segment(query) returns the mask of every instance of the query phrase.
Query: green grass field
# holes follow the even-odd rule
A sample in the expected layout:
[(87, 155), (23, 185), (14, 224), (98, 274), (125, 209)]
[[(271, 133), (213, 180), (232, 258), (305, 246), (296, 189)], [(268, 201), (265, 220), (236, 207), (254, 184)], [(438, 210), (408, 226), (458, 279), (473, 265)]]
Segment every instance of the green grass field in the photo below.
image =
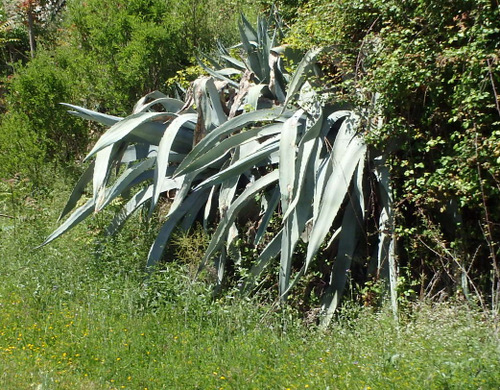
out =
[(307, 324), (292, 310), (278, 310), (271, 305), (232, 297), (229, 292), (216, 302), (210, 299), (210, 287), (201, 281), (195, 283), (187, 276), (186, 265), (168, 264), (146, 280), (143, 267), (151, 233), (133, 221), (130, 227), (116, 238), (104, 240), (97, 235), (99, 224), (82, 226), (47, 247), (33, 250), (56, 225), (56, 219), (67, 194), (55, 185), (54, 192), (29, 197), (22, 184), (2, 183), (0, 206), (1, 251), (0, 260), (0, 389), (354, 389), (500, 389), (500, 349), (497, 325), (488, 315), (459, 304), (416, 304), (410, 307), (396, 324), (389, 309), (376, 310), (345, 304), (331, 328), (323, 332)]

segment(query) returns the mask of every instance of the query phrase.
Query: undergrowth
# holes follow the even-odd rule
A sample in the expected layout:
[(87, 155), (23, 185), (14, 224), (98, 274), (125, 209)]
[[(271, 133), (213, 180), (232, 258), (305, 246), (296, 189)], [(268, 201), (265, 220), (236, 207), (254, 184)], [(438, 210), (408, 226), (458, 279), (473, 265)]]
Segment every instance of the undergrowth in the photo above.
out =
[(197, 247), (180, 234), (176, 253), (185, 255), (184, 262), (166, 262), (148, 277), (143, 270), (152, 226), (142, 230), (139, 223), (132, 223), (116, 237), (107, 239), (98, 234), (99, 222), (79, 227), (50, 246), (35, 250), (55, 223), (54, 210), (60, 210), (66, 194), (60, 189), (69, 187), (57, 177), (52, 191), (47, 189), (41, 197), (32, 197), (33, 191), (26, 182), (2, 183), (0, 206), (1, 219), (0, 278), (0, 388), (5, 389), (367, 389), (497, 389), (500, 384), (500, 353), (495, 324), (486, 314), (458, 303), (444, 304), (421, 303), (409, 306), (396, 324), (390, 310), (366, 308), (346, 302), (332, 325), (323, 333), (292, 309), (280, 309), (271, 302), (238, 298), (228, 290), (214, 301), (208, 278), (194, 279), (190, 271)]

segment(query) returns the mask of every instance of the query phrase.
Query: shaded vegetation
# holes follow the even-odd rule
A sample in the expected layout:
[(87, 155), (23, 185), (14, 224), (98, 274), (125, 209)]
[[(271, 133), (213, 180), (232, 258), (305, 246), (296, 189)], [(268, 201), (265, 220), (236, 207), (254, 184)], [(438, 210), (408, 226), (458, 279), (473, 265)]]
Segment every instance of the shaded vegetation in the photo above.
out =
[(498, 63), (500, 26), (498, 4), (490, 1), (444, 1), (422, 0), (409, 4), (392, 1), (341, 1), (333, 2), (313, 0), (300, 9), (292, 27), (289, 41), (300, 46), (327, 45), (332, 47), (330, 55), (325, 58), (325, 67), (338, 79), (344, 80), (344, 93), (357, 88), (377, 94), (379, 109), (384, 121), (380, 128), (367, 133), (367, 141), (389, 154), (397, 209), (398, 238), (401, 269), (407, 269), (420, 297), (461, 294), (497, 310), (500, 293), (498, 260), (500, 236), (498, 206), (500, 199), (499, 143), (500, 115), (498, 92), (500, 77)]

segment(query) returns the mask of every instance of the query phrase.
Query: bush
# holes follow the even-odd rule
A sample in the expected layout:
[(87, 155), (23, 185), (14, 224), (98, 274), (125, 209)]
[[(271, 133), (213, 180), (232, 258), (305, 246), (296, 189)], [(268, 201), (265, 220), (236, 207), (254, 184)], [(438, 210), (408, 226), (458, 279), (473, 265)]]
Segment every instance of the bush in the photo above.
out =
[[(66, 109), (58, 104), (64, 102), (79, 104), (89, 108), (121, 116), (131, 110), (134, 103), (141, 96), (160, 87), (182, 67), (192, 63), (196, 49), (211, 47), (217, 37), (230, 41), (232, 36), (226, 33), (236, 25), (237, 15), (235, 11), (249, 4), (229, 1), (219, 2), (175, 2), (135, 0), (128, 3), (126, 8), (119, 0), (105, 2), (93, 0), (85, 2), (68, 1), (59, 29), (46, 42), (41, 39), (36, 58), (25, 64), (17, 63), (15, 75), (6, 81), (4, 103), (6, 115), (0, 126), (0, 137), (6, 150), (11, 150), (15, 155), (1, 155), (0, 177), (7, 178), (19, 173), (30, 176), (33, 171), (33, 162), (56, 161), (66, 164), (86, 152), (88, 143), (102, 131), (101, 127), (84, 123), (65, 114)], [(188, 25), (196, 27), (197, 35), (187, 33)], [(14, 131), (11, 126), (22, 126)]]
[[(370, 142), (379, 149), (389, 152), (396, 199), (400, 242), (401, 266), (409, 268), (413, 277), (419, 281), (420, 295), (451, 294), (456, 292), (467, 294), (475, 288), (497, 308), (500, 295), (498, 258), (500, 237), (499, 212), (500, 198), (499, 141), (500, 109), (497, 92), (500, 81), (498, 58), (500, 30), (498, 6), (489, 1), (477, 0), (450, 1), (420, 0), (407, 5), (396, 1), (342, 1), (333, 3), (321, 0), (314, 0), (301, 9), (288, 39), (291, 43), (306, 46), (314, 44), (331, 45), (332, 51), (327, 66), (344, 77), (347, 90), (366, 90), (377, 93), (379, 109), (384, 121), (381, 127), (367, 135)], [(493, 271), (493, 278), (487, 277)]]

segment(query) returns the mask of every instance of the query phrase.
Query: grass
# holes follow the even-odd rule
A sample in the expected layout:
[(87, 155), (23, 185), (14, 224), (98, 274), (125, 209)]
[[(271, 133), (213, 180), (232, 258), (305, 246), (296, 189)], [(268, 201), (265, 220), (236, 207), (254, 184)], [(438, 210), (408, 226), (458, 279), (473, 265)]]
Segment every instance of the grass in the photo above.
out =
[(500, 387), (500, 354), (498, 334), (493, 321), (485, 314), (460, 304), (416, 304), (395, 323), (390, 312), (345, 304), (333, 325), (324, 333), (308, 325), (291, 309), (275, 310), (271, 305), (232, 297), (229, 292), (217, 301), (210, 300), (210, 287), (201, 281), (193, 282), (188, 276), (189, 264), (167, 263), (146, 282), (142, 269), (152, 230), (134, 222), (115, 239), (102, 239), (97, 233), (101, 222), (81, 227), (47, 247), (33, 250), (53, 228), (59, 211), (70, 187), (58, 179), (53, 188), (42, 196), (30, 196), (29, 183), (3, 183), (0, 201), (0, 226), (2, 235), (0, 253), (0, 389), (338, 389), (496, 389)]

